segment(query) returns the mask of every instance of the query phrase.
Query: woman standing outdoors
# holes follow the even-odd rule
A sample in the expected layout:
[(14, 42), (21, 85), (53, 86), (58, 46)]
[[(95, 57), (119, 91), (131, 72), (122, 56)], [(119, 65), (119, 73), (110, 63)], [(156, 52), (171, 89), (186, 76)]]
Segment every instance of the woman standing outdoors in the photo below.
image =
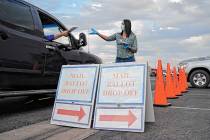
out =
[(103, 39), (107, 41), (115, 41), (116, 39), (117, 49), (116, 63), (125, 62), (135, 62), (135, 57), (134, 55), (137, 51), (137, 40), (136, 35), (132, 32), (131, 27), (131, 21), (127, 19), (124, 19), (121, 25), (122, 32), (120, 33), (116, 33), (110, 36), (103, 35), (93, 28), (91, 29), (91, 33), (89, 34), (96, 35), (100, 36)]

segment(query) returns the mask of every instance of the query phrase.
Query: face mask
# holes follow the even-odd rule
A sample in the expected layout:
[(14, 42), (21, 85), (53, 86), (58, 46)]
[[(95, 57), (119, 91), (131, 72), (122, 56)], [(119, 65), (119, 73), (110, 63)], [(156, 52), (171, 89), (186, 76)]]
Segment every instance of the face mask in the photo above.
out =
[(123, 22), (121, 25), (122, 32), (123, 31), (125, 31), (125, 26)]

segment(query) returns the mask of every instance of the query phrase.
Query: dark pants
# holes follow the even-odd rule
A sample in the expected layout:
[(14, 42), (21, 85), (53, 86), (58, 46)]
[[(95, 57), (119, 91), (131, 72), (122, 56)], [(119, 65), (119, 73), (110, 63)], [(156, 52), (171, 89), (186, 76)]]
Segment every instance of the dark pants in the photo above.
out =
[(133, 57), (125, 58), (121, 58), (117, 57), (115, 62), (117, 63), (128, 62), (135, 62), (135, 58)]

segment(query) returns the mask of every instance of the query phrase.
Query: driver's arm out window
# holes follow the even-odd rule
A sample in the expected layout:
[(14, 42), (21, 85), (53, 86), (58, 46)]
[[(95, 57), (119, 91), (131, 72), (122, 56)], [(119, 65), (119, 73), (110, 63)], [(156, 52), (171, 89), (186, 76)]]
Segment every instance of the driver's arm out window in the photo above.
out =
[[(49, 16), (39, 11), (38, 10), (41, 21), (43, 29), (44, 35), (44, 36), (53, 35), (60, 33), (60, 29), (63, 30), (58, 26), (60, 25), (55, 22), (57, 21), (55, 21)], [(58, 42), (64, 44), (69, 44), (69, 37), (64, 37), (64, 36), (59, 38), (55, 40), (52, 41)], [(52, 39), (53, 38), (49, 39), (52, 40)]]
[[(43, 26), (44, 35), (46, 36), (50, 35), (54, 35), (58, 33), (60, 33), (59, 27), (55, 24), (52, 25), (52, 24), (49, 26), (45, 26), (47, 25)], [(54, 41), (64, 44), (69, 44), (69, 40), (68, 37), (65, 37), (63, 36), (55, 40)]]

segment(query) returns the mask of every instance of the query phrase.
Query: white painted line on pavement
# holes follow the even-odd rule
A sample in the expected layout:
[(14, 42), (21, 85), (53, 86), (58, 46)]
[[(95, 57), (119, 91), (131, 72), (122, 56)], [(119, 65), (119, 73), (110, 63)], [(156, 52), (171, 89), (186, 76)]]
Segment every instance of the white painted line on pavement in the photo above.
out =
[(61, 140), (82, 140), (87, 138), (92, 135), (96, 134), (99, 130), (89, 129), (71, 128), (73, 129), (71, 129), (68, 131), (63, 132), (52, 136), (47, 138), (47, 140), (57, 140), (61, 138), (63, 139)]
[(206, 111), (210, 111), (210, 109), (208, 108), (197, 108), (185, 107), (171, 106), (172, 107), (168, 107), (174, 109), (179, 109), (192, 110), (199, 110)]
[(59, 126), (52, 125), (51, 126), (49, 121), (44, 121), (36, 124), (34, 124), (27, 126), (26, 126), (12, 130), (5, 132), (4, 132), (0, 134), (0, 139), (3, 140), (20, 140), (32, 138), (34, 136), (35, 136), (45, 133), (49, 131), (51, 131), (55, 130), (59, 128)]
[(49, 121), (44, 121), (39, 123), (26, 126), (16, 129), (1, 133), (0, 135), (0, 139), (3, 140), (21, 140), (25, 139), (38, 140), (43, 139), (52, 140), (56, 140), (60, 139), (65, 140), (82, 140), (98, 132), (98, 130), (90, 129), (85, 129), (66, 127), (54, 125), (51, 125)]
[(210, 94), (189, 94), (187, 95), (194, 96), (210, 96)]

